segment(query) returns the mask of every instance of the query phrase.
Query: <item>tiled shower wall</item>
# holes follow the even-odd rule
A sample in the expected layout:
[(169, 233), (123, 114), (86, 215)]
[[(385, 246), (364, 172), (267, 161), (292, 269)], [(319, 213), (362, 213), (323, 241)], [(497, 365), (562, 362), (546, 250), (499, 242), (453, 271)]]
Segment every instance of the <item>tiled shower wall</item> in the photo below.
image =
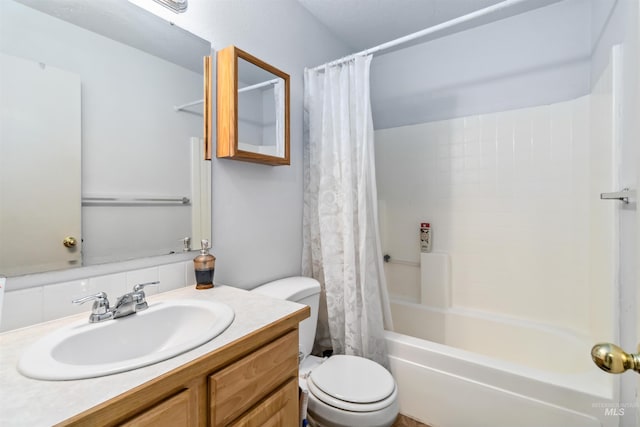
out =
[(145, 287), (145, 294), (150, 295), (196, 284), (192, 260), (168, 264), (153, 267), (65, 282), (52, 284), (7, 292), (4, 297), (2, 316), (1, 332), (83, 312), (88, 312), (92, 306), (90, 302), (83, 305), (75, 305), (70, 302), (74, 299), (102, 291), (106, 292), (111, 302), (115, 302), (117, 297), (131, 291), (135, 284), (152, 281), (159, 281), (158, 286)]
[(376, 167), (383, 251), (399, 263), (387, 265), (390, 292), (410, 300), (419, 298), (419, 222), (430, 222), (433, 230), (433, 251), (450, 253), (451, 271), (450, 295), (453, 306), (478, 310), (550, 324), (579, 332), (588, 332), (590, 305), (589, 266), (600, 256), (607, 257), (608, 246), (598, 251), (597, 233), (592, 232), (593, 202), (611, 183), (595, 181), (591, 172), (595, 161), (590, 144), (590, 98), (588, 96), (561, 103), (376, 131)]

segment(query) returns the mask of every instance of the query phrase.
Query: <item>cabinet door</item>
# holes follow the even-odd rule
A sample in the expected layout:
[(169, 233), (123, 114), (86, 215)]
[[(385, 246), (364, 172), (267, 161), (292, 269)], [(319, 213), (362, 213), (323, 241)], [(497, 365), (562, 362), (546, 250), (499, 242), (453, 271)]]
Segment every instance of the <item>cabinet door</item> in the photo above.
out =
[(290, 378), (297, 378), (298, 362), (298, 335), (297, 330), (283, 336), (226, 368), (210, 376), (209, 381), (210, 403), (210, 419), (213, 426), (218, 427), (225, 426), (276, 390)]
[(261, 403), (257, 405), (245, 415), (230, 426), (232, 427), (289, 427), (299, 425), (298, 404), (298, 388), (296, 379), (291, 379), (287, 383)]
[(149, 409), (122, 425), (126, 427), (147, 427), (159, 427), (196, 426), (196, 418), (197, 408), (195, 404), (195, 392), (189, 389), (186, 389)]

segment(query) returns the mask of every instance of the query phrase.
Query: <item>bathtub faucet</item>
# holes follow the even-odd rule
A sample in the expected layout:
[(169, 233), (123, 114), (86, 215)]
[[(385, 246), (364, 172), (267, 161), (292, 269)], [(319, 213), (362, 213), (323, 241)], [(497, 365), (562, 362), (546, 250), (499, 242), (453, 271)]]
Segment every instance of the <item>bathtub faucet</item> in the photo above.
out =
[(609, 373), (618, 374), (630, 369), (640, 373), (640, 354), (631, 354), (627, 353), (621, 348), (616, 345), (609, 343), (601, 343), (595, 345), (591, 351), (591, 355), (594, 362), (599, 368)]

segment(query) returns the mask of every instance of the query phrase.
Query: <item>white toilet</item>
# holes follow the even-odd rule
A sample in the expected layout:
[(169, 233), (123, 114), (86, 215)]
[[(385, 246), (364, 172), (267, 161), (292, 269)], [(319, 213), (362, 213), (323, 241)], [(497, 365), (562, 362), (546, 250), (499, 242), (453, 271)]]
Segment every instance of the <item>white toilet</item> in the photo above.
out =
[(253, 292), (272, 297), (292, 301), (310, 306), (312, 316), (300, 323), (300, 351), (301, 355), (300, 374), (301, 378), (306, 378), (306, 383), (301, 379), (301, 385), (309, 390), (308, 418), (311, 426), (324, 427), (391, 427), (398, 413), (397, 387), (391, 374), (379, 364), (361, 357), (344, 355), (336, 355), (326, 359), (310, 355), (316, 333), (320, 292), (320, 284), (314, 279), (303, 277), (290, 277), (265, 284), (254, 289)]

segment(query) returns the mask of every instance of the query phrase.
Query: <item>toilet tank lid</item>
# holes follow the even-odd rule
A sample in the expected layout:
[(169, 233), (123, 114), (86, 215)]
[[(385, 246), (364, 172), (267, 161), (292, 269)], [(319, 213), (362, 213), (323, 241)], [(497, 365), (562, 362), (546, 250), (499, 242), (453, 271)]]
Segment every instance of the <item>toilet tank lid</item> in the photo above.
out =
[(304, 298), (320, 293), (320, 285), (318, 281), (312, 278), (304, 277), (290, 277), (270, 282), (253, 289), (252, 291), (264, 295), (279, 299), (293, 301), (299, 301)]

